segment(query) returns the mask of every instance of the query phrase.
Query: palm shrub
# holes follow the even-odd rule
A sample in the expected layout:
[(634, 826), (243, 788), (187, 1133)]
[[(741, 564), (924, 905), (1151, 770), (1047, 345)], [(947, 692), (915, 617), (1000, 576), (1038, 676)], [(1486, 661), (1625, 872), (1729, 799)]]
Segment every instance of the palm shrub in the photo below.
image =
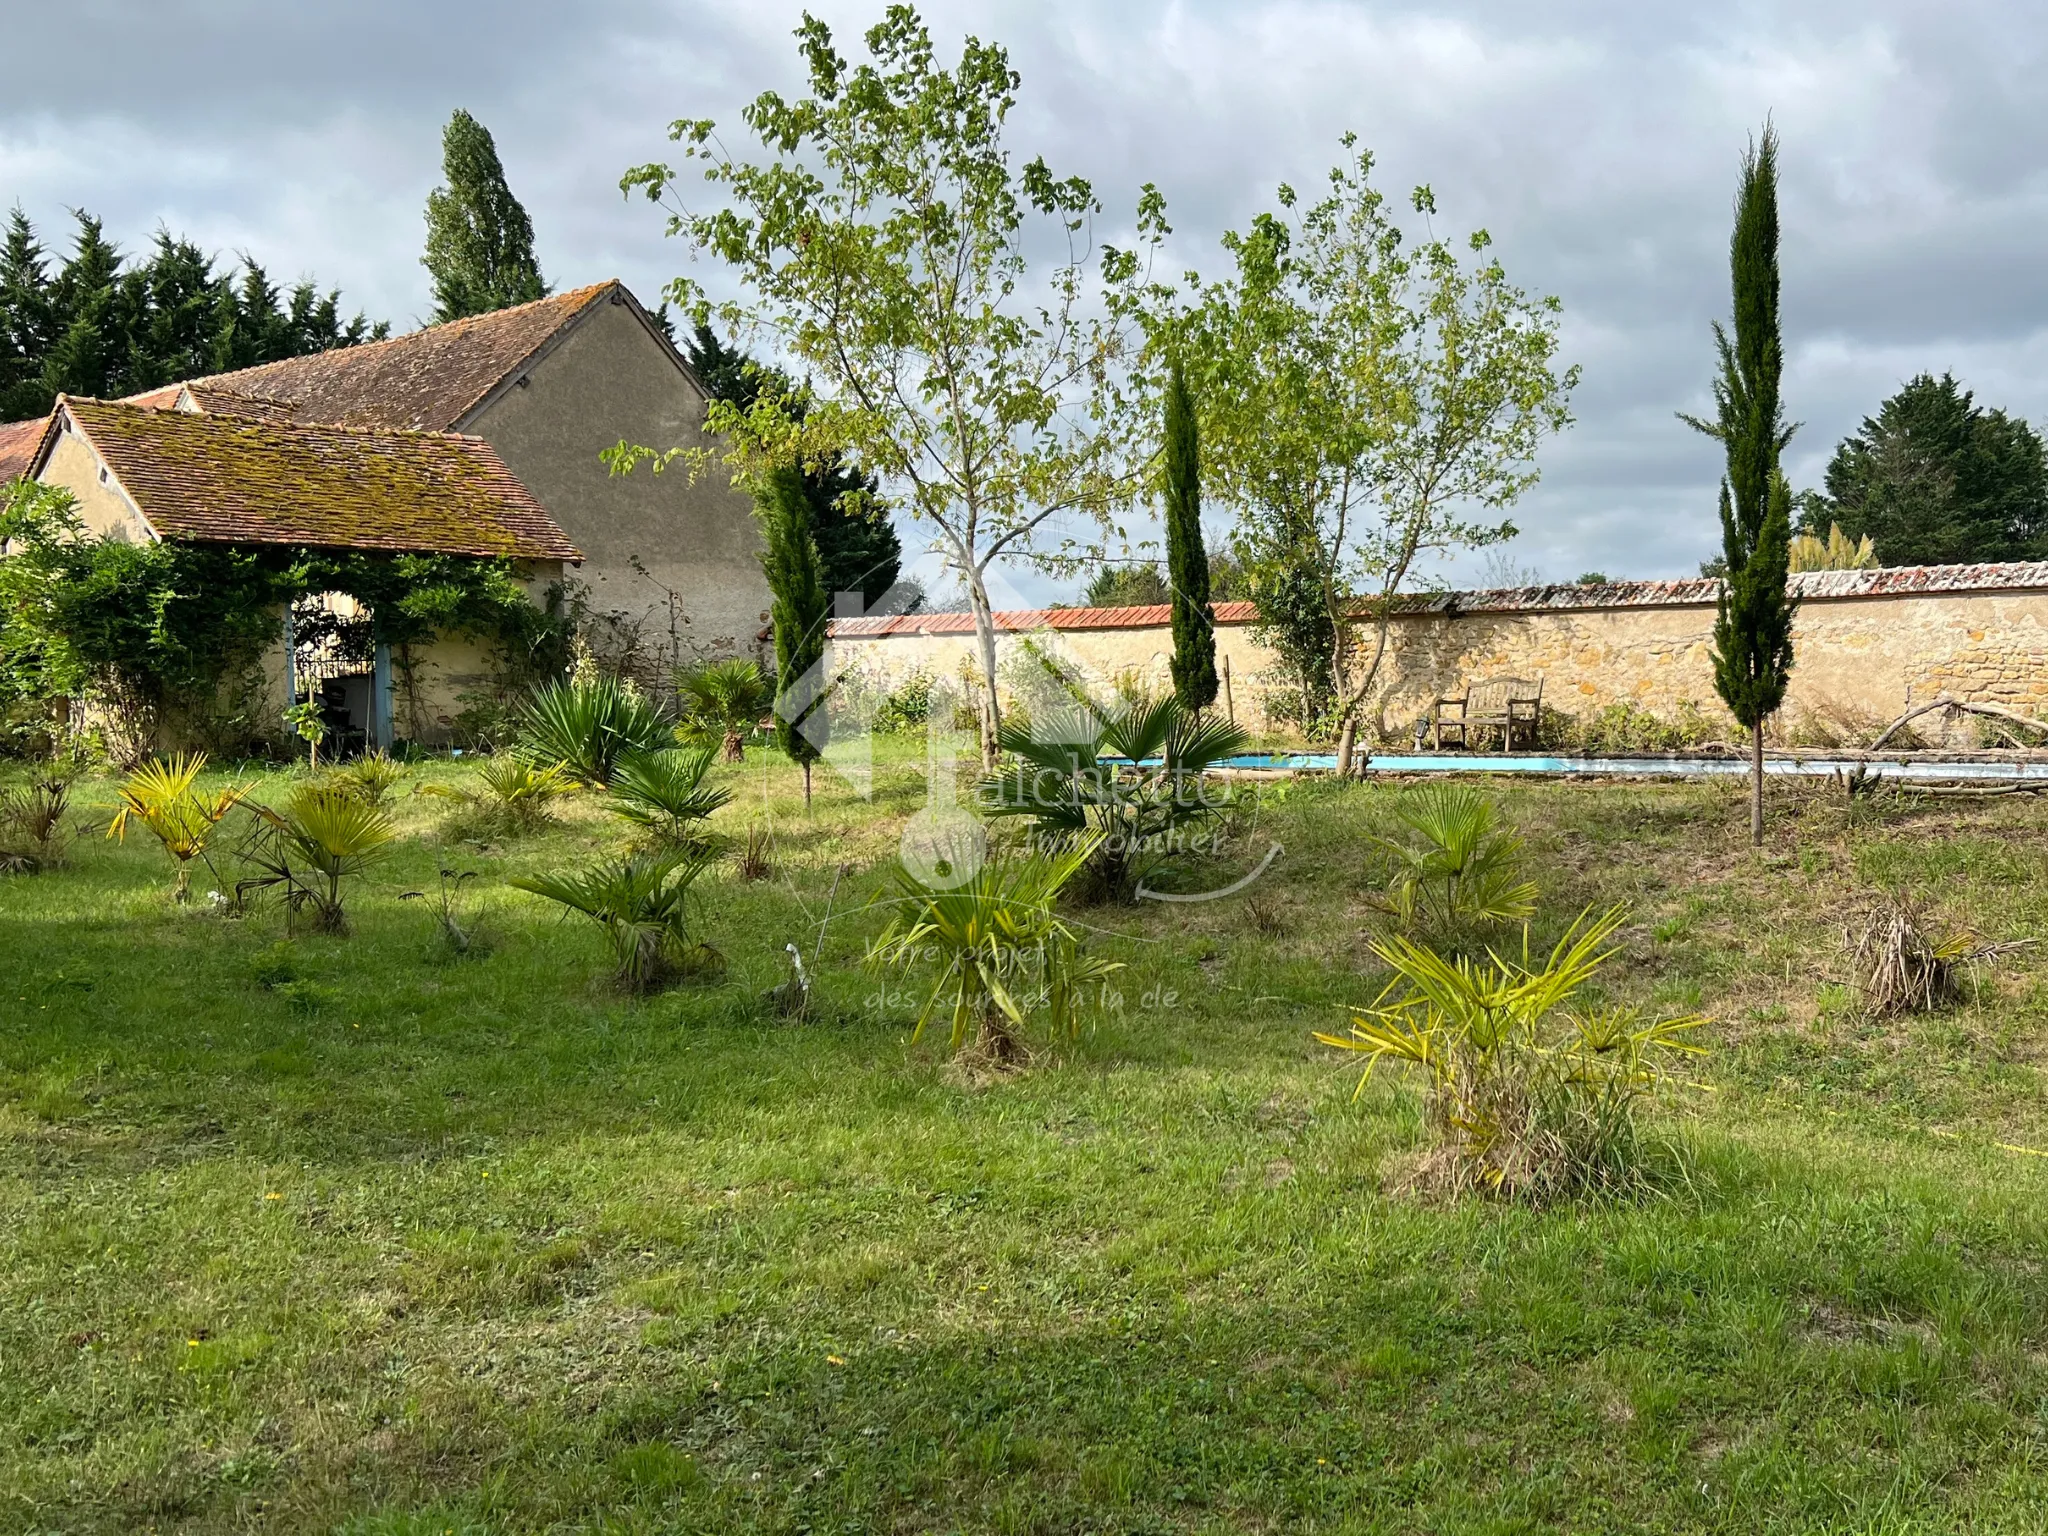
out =
[(720, 736), (724, 760), (733, 764), (743, 760), (746, 735), (758, 727), (771, 702), (770, 689), (756, 662), (745, 658), (730, 658), (676, 674), (675, 683), (683, 709), (684, 728)]
[(374, 806), (381, 806), (408, 776), (407, 767), (382, 751), (373, 751), (335, 768), (328, 775), (328, 783)]
[(668, 843), (677, 844), (690, 840), (699, 824), (732, 798), (731, 790), (703, 783), (713, 764), (716, 749), (709, 746), (696, 749), (670, 749), (623, 758), (615, 770), (610, 790), (613, 812)]
[(1539, 1199), (1593, 1190), (1628, 1190), (1643, 1182), (1637, 1108), (1669, 1081), (1675, 1058), (1700, 1052), (1690, 1033), (1705, 1021), (1696, 1015), (1645, 1021), (1636, 1009), (1616, 1005), (1577, 1007), (1575, 999), (1616, 951), (1608, 944), (1625, 917), (1619, 906), (1601, 915), (1582, 914), (1546, 957), (1531, 957), (1525, 936), (1521, 959), (1447, 957), (1400, 934), (1374, 941), (1373, 953), (1395, 973), (1375, 1005), (1355, 1012), (1346, 1035), (1316, 1034), (1322, 1043), (1368, 1057), (1360, 1094), (1382, 1061), (1410, 1066), (1424, 1076), (1427, 1123), (1436, 1140), (1421, 1169), (1424, 1181), (1452, 1190)]
[(972, 1035), (982, 1058), (1002, 1065), (1022, 1055), (1018, 1034), (1034, 1016), (1042, 1016), (1055, 1034), (1076, 1032), (1088, 988), (1122, 967), (1084, 953), (1082, 937), (1053, 910), (1060, 891), (1087, 865), (1094, 839), (1088, 838), (1059, 855), (985, 862), (968, 881), (950, 888), (929, 884), (907, 869), (898, 869), (894, 914), (868, 952), (868, 964), (875, 969), (910, 969), (935, 962), (939, 972), (914, 1028), (913, 1041), (942, 1012), (950, 1019), (949, 1050), (958, 1052)]
[(289, 915), (310, 908), (315, 931), (338, 934), (349, 931), (343, 901), (344, 884), (384, 857), (397, 833), (389, 814), (346, 790), (329, 785), (305, 784), (295, 790), (282, 810), (252, 804), (259, 826), (258, 836), (243, 852), (259, 874), (237, 883), (238, 900), (256, 889), (283, 888)]
[(70, 802), (71, 780), (62, 773), (40, 773), (23, 784), (0, 791), (0, 872), (36, 874), (61, 865), (70, 836), (64, 818)]
[(536, 690), (527, 703), (522, 720), (521, 747), (524, 752), (542, 765), (561, 765), (569, 776), (585, 784), (608, 788), (622, 758), (658, 749), (669, 737), (662, 710), (633, 686), (602, 676), (579, 680), (551, 682)]
[(980, 804), (993, 816), (1029, 818), (1041, 851), (1076, 846), (1087, 847), (1091, 895), (1131, 901), (1146, 874), (1190, 843), (1189, 830), (1225, 812), (1233, 797), (1203, 779), (1206, 771), (1247, 747), (1247, 733), (1225, 720), (1199, 716), (1171, 696), (1130, 701), (1104, 713), (1083, 707), (1055, 711), (1027, 725), (1007, 723), (998, 734), (999, 747), (1015, 761), (981, 782)]
[(580, 786), (562, 763), (538, 764), (514, 752), (493, 757), (478, 772), (475, 785), (431, 783), (421, 786), (422, 793), (459, 802), (464, 808), (462, 818), (475, 824), (478, 830), (502, 833), (535, 831), (551, 822), (553, 803), (574, 793)]
[(221, 821), (250, 793), (247, 786), (236, 784), (207, 797), (195, 787), (207, 761), (204, 753), (149, 760), (128, 773), (117, 790), (118, 808), (107, 835), (122, 842), (131, 822), (138, 823), (154, 834), (175, 862), (174, 898), (181, 903), (188, 899), (190, 867), (194, 860), (206, 858), (208, 845)]
[(515, 878), (511, 885), (590, 917), (603, 931), (615, 957), (615, 984), (629, 993), (643, 994), (685, 975), (722, 970), (722, 959), (711, 945), (693, 937), (690, 910), (691, 886), (715, 860), (709, 850), (680, 850), (604, 862), (587, 869)]
[(1469, 786), (1438, 781), (1408, 791), (1393, 812), (1411, 840), (1378, 839), (1394, 860), (1395, 870), (1384, 895), (1372, 899), (1406, 930), (1426, 930), (1445, 940), (1486, 928), (1526, 921), (1535, 911), (1537, 887), (1521, 877), (1522, 839), (1502, 822), (1494, 805)]

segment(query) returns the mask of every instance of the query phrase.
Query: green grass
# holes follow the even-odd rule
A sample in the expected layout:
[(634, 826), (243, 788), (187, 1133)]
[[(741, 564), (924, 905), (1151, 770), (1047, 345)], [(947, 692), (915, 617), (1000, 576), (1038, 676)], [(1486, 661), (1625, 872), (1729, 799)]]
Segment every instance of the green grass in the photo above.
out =
[[(586, 800), (554, 832), (480, 847), (441, 841), (433, 799), (399, 801), (407, 841), (352, 897), (352, 936), (289, 943), (274, 907), (236, 922), (170, 905), (168, 862), (147, 838), (79, 841), (68, 870), (0, 885), (0, 1527), (9, 1530), (673, 1531), (2034, 1531), (2048, 1522), (2048, 1160), (2004, 1147), (2048, 1148), (2041, 1068), (2048, 958), (2029, 954), (1981, 977), (1968, 1007), (1872, 1026), (1846, 1004), (1840, 931), (1862, 892), (1910, 887), (1992, 939), (2042, 933), (2048, 808), (2011, 800), (1875, 811), (1777, 789), (1769, 855), (1751, 855), (1737, 789), (1721, 786), (1515, 785), (1498, 790), (1546, 893), (1538, 940), (1593, 902), (1630, 901), (1635, 923), (1612, 992), (1715, 1016), (1706, 1084), (1661, 1117), (1688, 1170), (1663, 1199), (1547, 1210), (1432, 1205), (1384, 1192), (1421, 1130), (1412, 1093), (1389, 1080), (1354, 1104), (1355, 1067), (1308, 1038), (1378, 991), (1365, 943), (1389, 786), (1296, 786), (1263, 808), (1249, 844), (1187, 883), (1234, 878), (1278, 839), (1287, 851), (1247, 902), (1080, 911), (1119, 960), (1122, 1008), (1014, 1078), (976, 1078), (906, 1039), (919, 995), (858, 968), (900, 826), (923, 799), (910, 749), (885, 752), (871, 806), (827, 778), (807, 819), (787, 766), (751, 752), (718, 827), (773, 811), (777, 878), (707, 883), (709, 933), (731, 961), (725, 982), (632, 1003), (603, 989), (600, 939), (504, 881), (622, 845), (626, 832)], [(422, 902), (440, 867), (477, 870), (488, 955), (449, 958)], [(789, 942), (821, 947), (822, 1017), (790, 1023), (765, 1000)]]

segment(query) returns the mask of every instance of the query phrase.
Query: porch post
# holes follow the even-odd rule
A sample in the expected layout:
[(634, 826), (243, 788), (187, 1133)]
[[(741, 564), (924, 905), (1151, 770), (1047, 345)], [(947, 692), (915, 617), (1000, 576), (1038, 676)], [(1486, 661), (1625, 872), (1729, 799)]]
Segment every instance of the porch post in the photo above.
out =
[(393, 723), (390, 653), (388, 643), (378, 641), (374, 648), (369, 729), (370, 746), (376, 751), (389, 751), (393, 744)]

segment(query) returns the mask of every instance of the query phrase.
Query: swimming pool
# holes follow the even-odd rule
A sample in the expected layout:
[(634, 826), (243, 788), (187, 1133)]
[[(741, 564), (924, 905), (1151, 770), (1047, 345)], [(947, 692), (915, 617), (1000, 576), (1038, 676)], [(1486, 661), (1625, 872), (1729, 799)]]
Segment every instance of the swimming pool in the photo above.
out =
[[(1684, 777), (1745, 776), (1752, 770), (1748, 760), (1739, 758), (1633, 757), (1572, 758), (1537, 755), (1373, 755), (1367, 763), (1369, 771), (1387, 773), (1513, 773), (1547, 775), (1581, 774)], [(2048, 782), (2048, 761), (1859, 759), (1816, 757), (1767, 757), (1764, 766), (1767, 776), (1829, 776), (1863, 766), (1869, 775), (1893, 779), (1929, 781), (1982, 780)], [(1220, 766), (1233, 769), (1286, 771), (1332, 771), (1336, 765), (1335, 753), (1248, 754), (1227, 758)]]

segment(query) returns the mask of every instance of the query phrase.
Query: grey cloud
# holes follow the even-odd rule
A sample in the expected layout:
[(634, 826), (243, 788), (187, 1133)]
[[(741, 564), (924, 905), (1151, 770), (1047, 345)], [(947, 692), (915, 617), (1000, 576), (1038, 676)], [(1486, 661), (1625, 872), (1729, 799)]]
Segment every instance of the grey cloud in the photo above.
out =
[[(1161, 185), (1176, 229), (1171, 262), (1217, 269), (1216, 235), (1267, 205), (1276, 181), (1315, 186), (1350, 128), (1376, 149), (1387, 189), (1432, 182), (1450, 230), (1485, 224), (1517, 282), (1564, 299), (1570, 354), (1586, 366), (1573, 431), (1544, 451), (1545, 481), (1517, 510), (1517, 556), (1554, 574), (1679, 575), (1712, 550), (1716, 454), (1672, 415), (1704, 404), (1712, 356), (1707, 326), (1725, 310), (1728, 203), (1742, 142), (1772, 113), (1785, 137), (1786, 318), (1795, 479), (1814, 482), (1832, 445), (1907, 374), (1950, 367), (1985, 399), (2040, 421), (2048, 410), (2048, 170), (2034, 146), (2048, 140), (2048, 24), (2018, 0), (1683, 7), (1616, 0), (1405, 6), (1285, 0), (1100, 5), (1079, 0), (942, 0), (925, 10), (946, 49), (966, 30), (1007, 44), (1025, 80), (1012, 141), (1096, 182), (1116, 227), (1144, 181)], [(705, 114), (731, 127), (754, 92), (801, 85), (790, 34), (801, 6), (752, 0), (598, 0), (594, 3), (134, 4), (89, 0), (64, 7), (17, 5), (7, 35), (22, 57), (67, 58), (81, 35), (95, 39), (88, 90), (73, 70), (14, 71), (0, 109), (0, 201), (18, 197), (52, 235), (72, 203), (98, 210), (131, 248), (160, 221), (226, 253), (247, 248), (279, 275), (314, 272), (370, 311), (406, 323), (426, 308), (419, 207), (438, 176), (438, 125), (460, 104), (489, 122), (539, 230), (544, 267), (562, 285), (618, 274), (651, 300), (685, 255), (661, 238), (659, 213), (617, 193), (624, 167), (665, 153), (668, 120)], [(850, 48), (882, 4), (813, 0)]]

